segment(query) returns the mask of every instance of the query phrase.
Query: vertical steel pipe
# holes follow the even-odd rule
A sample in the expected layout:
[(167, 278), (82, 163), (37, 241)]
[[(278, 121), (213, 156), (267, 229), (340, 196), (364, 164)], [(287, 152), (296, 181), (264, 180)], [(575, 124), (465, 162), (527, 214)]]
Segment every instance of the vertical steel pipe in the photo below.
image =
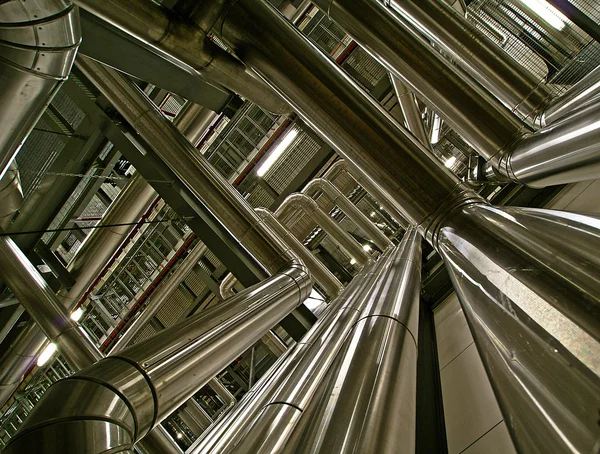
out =
[(405, 127), (426, 147), (430, 149), (431, 145), (422, 120), (416, 97), (406, 86), (402, 81), (392, 74), (390, 74), (390, 80), (404, 119)]
[(0, 2), (0, 86), (2, 90), (0, 98), (3, 107), (0, 112), (0, 123), (2, 127), (0, 135), (0, 178), (2, 178), (25, 140), (64, 81), (69, 75), (81, 39), (78, 9), (67, 0), (37, 0), (25, 2), (14, 0)]
[(421, 238), (415, 228), (407, 232), (401, 244), (391, 256), (388, 268), (371, 295), (371, 299), (360, 315), (327, 373), (325, 379), (319, 381), (318, 399), (311, 399), (308, 405), (303, 407), (302, 415), (283, 451), (291, 453), (348, 453), (352, 452), (377, 453), (414, 453), (416, 440), (416, 403), (418, 318), (421, 266)]
[(275, 215), (279, 220), (283, 219), (293, 211), (300, 210), (307, 216), (311, 217), (340, 247), (349, 257), (355, 259), (358, 264), (363, 266), (370, 261), (370, 256), (356, 240), (343, 229), (326, 213), (319, 207), (315, 201), (304, 194), (297, 193), (289, 196), (285, 199), (275, 213)]
[(336, 187), (330, 181), (321, 178), (310, 181), (307, 186), (301, 191), (311, 197), (318, 191), (322, 192), (332, 199), (334, 204), (338, 206), (367, 236), (379, 249), (383, 251), (392, 244), (385, 234), (365, 215)]
[[(120, 352), (117, 356), (108, 357), (72, 376), (53, 385), (34, 409), (19, 431), (8, 444), (4, 452), (75, 453), (130, 452), (132, 445), (189, 398), (222, 368), (255, 342), (270, 328), (305, 300), (311, 291), (310, 277), (301, 265), (295, 264), (261, 283), (247, 289), (222, 304)], [(74, 437), (73, 433), (84, 429), (87, 437)]]

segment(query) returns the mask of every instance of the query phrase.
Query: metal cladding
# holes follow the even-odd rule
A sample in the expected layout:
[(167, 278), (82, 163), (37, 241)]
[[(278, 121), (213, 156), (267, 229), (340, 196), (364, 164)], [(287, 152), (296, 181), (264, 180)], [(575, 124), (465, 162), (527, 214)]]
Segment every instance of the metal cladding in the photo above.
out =
[(340, 247), (349, 257), (355, 259), (358, 264), (363, 266), (371, 260), (370, 256), (356, 240), (343, 229), (326, 213), (322, 210), (315, 201), (306, 195), (301, 193), (295, 193), (287, 197), (282, 203), (275, 213), (275, 215), (279, 220), (283, 220), (295, 211), (300, 210), (306, 215), (312, 218)]
[(406, 86), (402, 81), (392, 74), (390, 74), (390, 80), (401, 110), (406, 128), (427, 148), (431, 148), (431, 144), (428, 135), (425, 130), (417, 100), (415, 96)]
[[(263, 282), (249, 288), (219, 305), (158, 334), (152, 338), (121, 351), (117, 356), (108, 357), (72, 376), (55, 384), (48, 390), (4, 452), (77, 453), (130, 452), (133, 443), (141, 438), (189, 398), (227, 364), (257, 341), (265, 332), (305, 300), (311, 292), (310, 276), (301, 265), (293, 265)], [(73, 437), (73, 430), (85, 431), (87, 437)]]
[(217, 113), (211, 110), (193, 103), (189, 102), (188, 103), (175, 119), (173, 123), (181, 132), (195, 147), (197, 146), (210, 125), (218, 115)]
[(570, 213), (521, 208), (497, 208), (475, 205), (456, 211), (441, 230), (437, 242), (438, 248), (447, 265), (454, 285), (518, 452), (592, 452), (598, 439), (597, 412), (600, 407), (600, 281), (598, 273), (600, 265), (596, 252), (600, 247), (599, 224), (597, 219)]
[(13, 161), (1, 179), (0, 177), (0, 228), (5, 229), (9, 224), (14, 214), (20, 207), (23, 200), (23, 196), (18, 168), (15, 161)]
[(34, 0), (25, 2), (13, 0), (0, 2), (0, 87), (2, 87), (1, 99), (3, 107), (0, 113), (0, 122), (2, 129), (0, 135), (0, 177), (1, 179), (30, 132), (70, 72), (81, 39), (77, 7), (64, 0)]
[(376, 225), (355, 206), (345, 195), (328, 180), (318, 178), (311, 181), (302, 191), (304, 193), (312, 197), (316, 191), (320, 191), (326, 194), (329, 198), (333, 199), (333, 203), (339, 207), (361, 230), (367, 234), (367, 235), (379, 249), (383, 251), (392, 244), (385, 234), (378, 229)]

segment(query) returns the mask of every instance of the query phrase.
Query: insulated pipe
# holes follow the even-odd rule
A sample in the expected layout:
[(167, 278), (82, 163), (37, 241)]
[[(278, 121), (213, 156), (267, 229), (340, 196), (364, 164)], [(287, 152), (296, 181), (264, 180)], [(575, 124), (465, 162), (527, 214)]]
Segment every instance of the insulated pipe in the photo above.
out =
[(329, 454), (346, 452), (367, 453), (399, 453), (414, 454), (416, 446), (416, 416), (417, 350), (421, 264), (421, 238), (415, 228), (407, 232), (401, 244), (390, 258), (389, 268), (372, 294), (369, 303), (353, 326), (325, 377), (317, 382), (320, 389), (303, 409), (298, 423), (282, 451), (292, 453), (325, 453)]
[(362, 231), (366, 233), (369, 238), (379, 249), (383, 251), (392, 244), (388, 237), (372, 223), (370, 219), (366, 216), (336, 187), (329, 181), (325, 179), (320, 178), (311, 180), (301, 192), (311, 197), (318, 191), (322, 192), (332, 199), (334, 204), (338, 206)]
[(2, 311), (9, 314), (8, 318), (0, 329), (0, 344), (5, 340), (7, 336), (17, 323), (21, 316), (25, 310), (21, 304), (11, 306)]
[(304, 194), (300, 193), (295, 193), (287, 197), (276, 211), (275, 215), (280, 221), (296, 211), (301, 211), (307, 216), (315, 221), (340, 247), (349, 257), (354, 259), (358, 264), (363, 266), (368, 263), (371, 259), (370, 255), (364, 250), (362, 246), (326, 213), (321, 209), (315, 201)]
[[(403, 134), (403, 127), (399, 125), (358, 87), (339, 67), (275, 12), (267, 2), (260, 0), (238, 0), (219, 23), (223, 38), (243, 57), (245, 62), (290, 102), (299, 115), (354, 167), (361, 169), (388, 194), (392, 194), (391, 200), (427, 237), (432, 244), (438, 245), (440, 239), (459, 239), (460, 232), (448, 227), (453, 216), (467, 208), (484, 212), (489, 209), (485, 202), (462, 184), (435, 158), (411, 136)], [(509, 272), (498, 286), (506, 301), (511, 301), (514, 309), (531, 306), (533, 300), (540, 309), (548, 308), (548, 313), (557, 316), (554, 305), (569, 313), (587, 314), (589, 319), (598, 319), (599, 292), (594, 283), (579, 280), (574, 285), (555, 265), (555, 257), (561, 257), (560, 245), (553, 244), (550, 254), (546, 254), (547, 240), (542, 234), (545, 228), (561, 224), (562, 213), (550, 211), (537, 230), (532, 232), (527, 252), (528, 262), (522, 266), (522, 255), (508, 242), (487, 251), (488, 259), (501, 261), (505, 270), (524, 270), (516, 276)], [(521, 407), (530, 411), (513, 414), (512, 410), (504, 409), (505, 418), (512, 421), (511, 434), (514, 438), (528, 428), (527, 417), (543, 422), (543, 415), (553, 411), (547, 398), (540, 399), (535, 389), (521, 395)], [(600, 249), (599, 226), (589, 227), (595, 220), (581, 215), (559, 238), (572, 238), (576, 232), (578, 243), (588, 245), (568, 257), (574, 260), (568, 270), (576, 271), (586, 251)], [(478, 217), (472, 231), (488, 235), (487, 244), (494, 245), (495, 229), (506, 224), (507, 229), (519, 231), (519, 225), (511, 222), (510, 214), (503, 216), (505, 208), (494, 208), (501, 214), (496, 220)], [(525, 436), (542, 442), (562, 436), (563, 421), (546, 421)], [(552, 345), (562, 320), (544, 324), (544, 328), (532, 320), (530, 333), (543, 345)], [(471, 266), (478, 266), (469, 249), (456, 244), (457, 254)], [(553, 280), (568, 291), (561, 292), (561, 301), (557, 301), (544, 283)], [(576, 382), (578, 372), (573, 368), (562, 368), (560, 373)], [(597, 419), (596, 411), (586, 414), (580, 423), (586, 426)], [(568, 399), (567, 392), (558, 388), (556, 400)], [(589, 361), (585, 367), (575, 363), (578, 370), (589, 370)], [(557, 446), (571, 441), (571, 437), (560, 440)], [(577, 324), (589, 324), (577, 315)], [(482, 345), (482, 356), (486, 355), (487, 345)], [(538, 374), (540, 370), (532, 369), (531, 373)]]
[(425, 147), (430, 148), (431, 144), (423, 123), (418, 105), (418, 102), (415, 96), (406, 86), (402, 81), (392, 74), (390, 74), (389, 77), (404, 119), (405, 126)]
[[(370, 0), (315, 0), (315, 4), (324, 11), (390, 72), (401, 80), (433, 109), (476, 150), (488, 160), (497, 159), (504, 150), (520, 137), (526, 128), (519, 118), (476, 82), (464, 74), (430, 44), (413, 25), (378, 1)], [(445, 21), (438, 29), (445, 28)], [(414, 5), (407, 0), (406, 5)]]
[(115, 354), (127, 346), (135, 337), (151, 320), (162, 306), (177, 289), (181, 283), (197, 264), (208, 249), (204, 244), (198, 243), (190, 252), (188, 256), (184, 258), (182, 262), (179, 266), (152, 294), (140, 314), (132, 322), (109, 350), (109, 355)]
[(144, 43), (168, 61), (193, 74), (197, 74), (209, 82), (220, 84), (243, 97), (276, 114), (290, 113), (290, 109), (270, 88), (247, 72), (244, 64), (216, 45), (206, 35), (206, 31), (197, 25), (173, 16), (164, 8), (154, 3), (143, 0), (74, 0), (78, 5), (136, 39)]
[(9, 224), (14, 214), (20, 207), (23, 200), (23, 196), (18, 168), (17, 169), (16, 161), (13, 161), (1, 179), (0, 177), (0, 228), (6, 228)]
[(343, 289), (343, 285), (331, 271), (320, 261), (294, 236), (289, 231), (270, 211), (262, 208), (257, 208), (256, 212), (265, 220), (266, 224), (270, 227), (305, 265), (313, 278), (313, 282), (319, 286), (327, 295), (331, 299), (335, 298)]
[(235, 285), (239, 282), (236, 277), (231, 273), (230, 273), (224, 277), (220, 284), (219, 289), (220, 296), (224, 299), (230, 298), (236, 294), (233, 290)]
[[(310, 276), (300, 264), (294, 264), (281, 272), (249, 288), (215, 308), (208, 310), (127, 349), (51, 386), (18, 432), (10, 441), (5, 449), (5, 454), (26, 452), (51, 453), (74, 453), (131, 452), (132, 445), (188, 399), (220, 370), (259, 339), (263, 334), (305, 300), (311, 291)], [(72, 436), (83, 430), (87, 433), (85, 437)]]
[(66, 0), (40, 0), (26, 1), (10, 0), (0, 2), (0, 88), (2, 86), (0, 118), (1, 129), (0, 138), (0, 178), (2, 178), (25, 140), (64, 81), (68, 77), (81, 39), (78, 12), (76, 7)]
[(187, 104), (177, 116), (173, 122), (173, 123), (190, 142), (195, 147), (197, 147), (208, 128), (213, 121), (218, 115), (216, 112), (196, 104), (189, 102)]
[(471, 76), (509, 109), (517, 113), (522, 118), (532, 121), (551, 96), (550, 90), (543, 84), (543, 80), (539, 79), (521, 65), (469, 21), (443, 2), (432, 0), (393, 0), (389, 3), (392, 10), (403, 18), (407, 26), (423, 34), (442, 49)]
[[(384, 272), (390, 251), (387, 251), (377, 262), (363, 269), (337, 298), (331, 302), (325, 312), (306, 335), (279, 360), (243, 398), (234, 409), (207, 433), (203, 435), (201, 441), (193, 447), (190, 454), (223, 453), (244, 448), (255, 454), (257, 446), (250, 445), (252, 439), (265, 441), (271, 434), (275, 442), (284, 440), (289, 423), (293, 423), (298, 417), (303, 405), (307, 403), (318, 386), (319, 380), (333, 361), (336, 353), (341, 347), (346, 336), (359, 317), (361, 310), (368, 300), (368, 296)], [(264, 410), (271, 405), (278, 405), (277, 395), (283, 393), (294, 399), (295, 411), (291, 407), (283, 404), (281, 414), (286, 420), (282, 420), (275, 433), (270, 434), (271, 426), (261, 419)], [(271, 445), (272, 452), (278, 451)]]
[(380, 204), (401, 226), (405, 225), (405, 215), (399, 210), (397, 206), (391, 202), (388, 195), (384, 193), (379, 185), (373, 184), (371, 179), (366, 176), (363, 171), (349, 166), (345, 159), (337, 159), (323, 175), (324, 179), (331, 181), (343, 171), (352, 178)]

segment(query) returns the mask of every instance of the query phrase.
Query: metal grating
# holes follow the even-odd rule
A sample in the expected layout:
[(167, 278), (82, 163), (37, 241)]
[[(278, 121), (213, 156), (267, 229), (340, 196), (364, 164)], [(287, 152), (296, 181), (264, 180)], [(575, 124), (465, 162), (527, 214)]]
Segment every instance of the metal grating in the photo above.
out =
[(380, 82), (383, 77), (388, 77), (386, 69), (372, 57), (362, 48), (358, 47), (349, 56), (344, 63), (352, 68), (370, 84), (372, 89)]
[(338, 49), (345, 46), (346, 34), (342, 28), (328, 18), (325, 13), (317, 9), (314, 15), (302, 28), (302, 32), (316, 45), (326, 53), (330, 55), (334, 54)]
[(193, 269), (186, 277), (184, 280), (185, 284), (193, 293), (196, 298), (206, 289), (206, 284), (202, 280), (196, 273)]
[(156, 318), (161, 324), (167, 328), (177, 323), (180, 319), (186, 315), (191, 305), (190, 299), (184, 294), (179, 287), (172, 295), (161, 307), (161, 309), (156, 313)]
[(253, 191), (248, 195), (247, 200), (250, 205), (255, 208), (261, 207), (264, 208), (269, 208), (273, 203), (275, 199), (261, 186), (257, 185)]
[(138, 333), (134, 338), (128, 345), (129, 346), (133, 345), (146, 339), (147, 339), (152, 336), (158, 332), (150, 323), (147, 323)]
[(53, 100), (52, 105), (64, 120), (70, 125), (73, 130), (76, 130), (85, 117), (84, 113), (71, 98), (59, 90)]

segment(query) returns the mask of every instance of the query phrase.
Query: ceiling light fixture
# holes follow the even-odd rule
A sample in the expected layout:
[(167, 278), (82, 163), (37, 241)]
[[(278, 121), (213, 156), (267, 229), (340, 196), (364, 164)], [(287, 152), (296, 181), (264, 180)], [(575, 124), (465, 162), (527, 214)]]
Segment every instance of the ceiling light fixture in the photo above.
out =
[(292, 129), (283, 137), (273, 151), (271, 152), (257, 171), (257, 174), (260, 178), (264, 176), (289, 147), (298, 134), (298, 129)]

